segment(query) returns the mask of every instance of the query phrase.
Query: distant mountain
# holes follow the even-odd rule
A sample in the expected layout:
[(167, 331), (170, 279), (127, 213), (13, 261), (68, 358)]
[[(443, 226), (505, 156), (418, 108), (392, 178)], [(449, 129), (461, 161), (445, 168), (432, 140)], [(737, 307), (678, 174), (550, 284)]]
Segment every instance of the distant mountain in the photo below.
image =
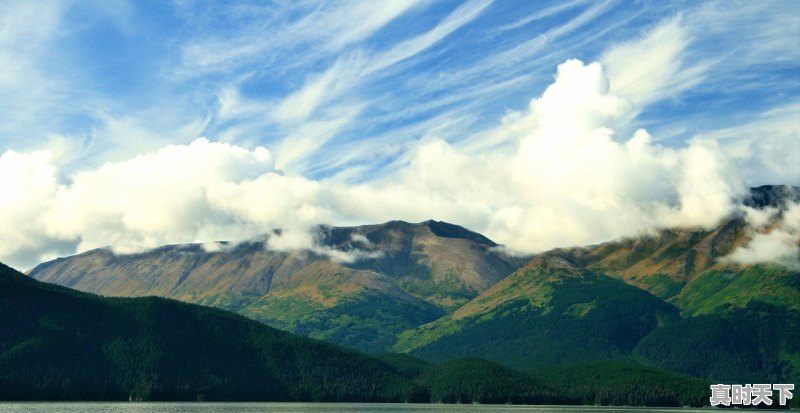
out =
[[(537, 256), (523, 267), (462, 307), (436, 321), (402, 333), (393, 349), (438, 362), (453, 357), (478, 356), (527, 369), (596, 360), (631, 359), (709, 379), (738, 382), (758, 380), (776, 382), (800, 380), (800, 272), (777, 264), (742, 265), (721, 259), (751, 239), (755, 230), (740, 217), (735, 217), (713, 229), (664, 230), (654, 235), (585, 247), (555, 250)], [(790, 187), (755, 187), (746, 203), (757, 208), (781, 208), (785, 203), (800, 200), (800, 191)], [(780, 226), (784, 218), (779, 214), (767, 228)]]
[(522, 265), (524, 260), (506, 255), (488, 238), (459, 226), (435, 221), (412, 224), (400, 221), (392, 221), (384, 224), (353, 227), (320, 227), (317, 236), (318, 249), (288, 252), (270, 251), (263, 240), (236, 244), (218, 243), (207, 245), (194, 244), (166, 246), (138, 254), (118, 255), (107, 249), (100, 249), (42, 264), (30, 271), (32, 278), (88, 292), (112, 296), (159, 296), (231, 310), (282, 329), (372, 352), (385, 350), (393, 343), (397, 333), (434, 320), (465, 303), (487, 289)]
[(762, 185), (762, 186), (751, 188), (748, 195), (743, 201), (744, 205), (755, 208), (762, 208), (769, 207), (782, 209), (789, 203), (795, 203), (800, 202), (800, 187), (787, 185)]
[[(734, 217), (711, 229), (664, 229), (654, 235), (605, 243), (594, 246), (564, 249), (554, 251), (582, 268), (598, 271), (648, 291), (676, 305), (684, 315), (712, 314), (722, 312), (731, 307), (745, 308), (750, 302), (761, 302), (793, 310), (800, 310), (799, 271), (776, 264), (737, 264), (724, 259), (749, 241), (758, 230), (749, 225), (743, 217)], [(752, 189), (744, 204), (757, 209), (772, 208), (780, 211), (789, 203), (800, 202), (800, 188), (784, 186), (763, 186)], [(779, 211), (773, 221), (766, 224), (767, 231), (780, 227), (785, 218)]]

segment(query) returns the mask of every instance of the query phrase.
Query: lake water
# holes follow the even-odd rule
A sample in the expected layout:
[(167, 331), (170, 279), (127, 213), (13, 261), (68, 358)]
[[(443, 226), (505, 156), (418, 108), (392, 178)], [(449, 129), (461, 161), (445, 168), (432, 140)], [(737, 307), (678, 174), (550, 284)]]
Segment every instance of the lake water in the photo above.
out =
[(351, 413), (509, 413), (608, 413), (619, 412), (630, 413), (655, 411), (664, 413), (673, 412), (701, 412), (701, 409), (593, 407), (555, 406), (466, 405), (395, 404), (339, 403), (0, 403), (0, 413), (95, 413), (99, 412), (106, 413)]

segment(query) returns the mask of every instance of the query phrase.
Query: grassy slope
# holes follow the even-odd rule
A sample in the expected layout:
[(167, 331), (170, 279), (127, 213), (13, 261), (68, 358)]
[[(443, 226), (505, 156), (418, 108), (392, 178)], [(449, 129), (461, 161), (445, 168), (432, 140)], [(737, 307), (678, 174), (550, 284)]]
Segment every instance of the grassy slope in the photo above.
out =
[(713, 314), (728, 306), (745, 307), (752, 301), (758, 301), (789, 309), (800, 310), (800, 273), (778, 265), (756, 265), (744, 267), (721, 265), (697, 275), (676, 297), (674, 302), (688, 315)]
[(389, 277), (365, 271), (346, 268), (332, 262), (319, 261), (306, 266), (293, 274), (287, 279), (275, 284), (267, 294), (241, 310), (241, 314), (278, 328), (306, 336), (348, 346), (364, 351), (379, 351), (389, 347), (398, 333), (423, 323), (429, 322), (441, 316), (443, 312), (433, 305), (412, 296), (392, 283)]
[(365, 351), (386, 349), (390, 347), (400, 332), (435, 319), (442, 315), (441, 310), (421, 301), (410, 302), (395, 299), (391, 296), (368, 292), (340, 300), (336, 305), (326, 306), (301, 294), (288, 294), (284, 296), (270, 295), (264, 299), (263, 305), (248, 307), (242, 314), (275, 327), (298, 334), (343, 345)]
[(701, 229), (674, 229), (662, 230), (654, 235), (631, 239), (624, 239), (584, 248), (575, 248), (563, 251), (581, 262), (581, 266), (621, 279), (630, 284), (646, 290), (663, 299), (669, 299), (677, 295), (685, 285), (698, 274), (715, 266), (720, 258), (728, 254), (737, 246), (745, 242), (748, 236), (747, 227), (742, 219), (732, 219), (711, 230)]
[(521, 368), (539, 367), (597, 359), (610, 359), (627, 357), (638, 341), (661, 323), (678, 318), (677, 310), (672, 306), (641, 290), (618, 280), (588, 271), (577, 269), (557, 257), (544, 257), (537, 262), (513, 274), (469, 304), (451, 315), (401, 335), (394, 349), (435, 361), (442, 361), (454, 357), (479, 356)]

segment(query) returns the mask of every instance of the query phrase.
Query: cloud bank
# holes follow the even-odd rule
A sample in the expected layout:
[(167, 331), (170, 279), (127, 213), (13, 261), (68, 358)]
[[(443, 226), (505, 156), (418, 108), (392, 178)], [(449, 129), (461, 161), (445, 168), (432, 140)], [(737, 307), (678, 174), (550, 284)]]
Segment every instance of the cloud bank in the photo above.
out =
[(579, 245), (643, 233), (657, 227), (713, 225), (732, 212), (745, 189), (731, 157), (712, 139), (695, 139), (680, 147), (658, 146), (647, 131), (639, 129), (629, 137), (615, 137), (615, 131), (631, 122), (639, 108), (633, 99), (615, 91), (601, 64), (569, 60), (558, 66), (553, 83), (523, 111), (508, 114), (486, 139), (509, 142), (492, 151), (476, 151), (432, 137), (413, 145), (391, 173), (354, 185), (333, 179), (317, 180), (281, 173), (271, 152), (262, 146), (251, 149), (201, 138), (187, 145), (173, 145), (133, 158), (64, 176), (48, 151), (25, 153), (8, 151), (0, 157), (0, 174), (16, 177), (0, 182), (0, 221), (8, 230), (0, 238), (0, 257), (24, 268), (47, 258), (109, 245), (117, 252), (132, 252), (169, 243), (244, 240), (280, 227), (281, 235), (268, 238), (269, 247), (280, 250), (313, 247), (312, 227), (321, 223), (336, 224), (374, 223), (395, 219), (420, 221), (432, 218), (457, 223), (482, 232), (516, 252), (529, 253), (560, 246)]
[(800, 203), (790, 203), (782, 210), (771, 208), (761, 211), (750, 208), (745, 208), (746, 218), (752, 229), (753, 233), (750, 240), (744, 245), (739, 247), (722, 260), (742, 264), (778, 263), (794, 270), (800, 270)]

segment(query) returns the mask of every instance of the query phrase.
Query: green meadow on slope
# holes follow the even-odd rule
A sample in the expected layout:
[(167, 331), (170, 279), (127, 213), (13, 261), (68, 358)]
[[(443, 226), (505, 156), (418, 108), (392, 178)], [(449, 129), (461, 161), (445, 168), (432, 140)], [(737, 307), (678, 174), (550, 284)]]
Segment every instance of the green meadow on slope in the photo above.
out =
[(580, 269), (561, 257), (548, 255), (536, 259), (451, 315), (401, 335), (394, 349), (438, 362), (453, 357), (476, 356), (527, 369), (572, 363), (595, 359), (618, 359), (627, 357), (641, 338), (661, 324), (678, 319), (678, 312), (675, 307), (642, 290), (615, 279), (590, 271)]

